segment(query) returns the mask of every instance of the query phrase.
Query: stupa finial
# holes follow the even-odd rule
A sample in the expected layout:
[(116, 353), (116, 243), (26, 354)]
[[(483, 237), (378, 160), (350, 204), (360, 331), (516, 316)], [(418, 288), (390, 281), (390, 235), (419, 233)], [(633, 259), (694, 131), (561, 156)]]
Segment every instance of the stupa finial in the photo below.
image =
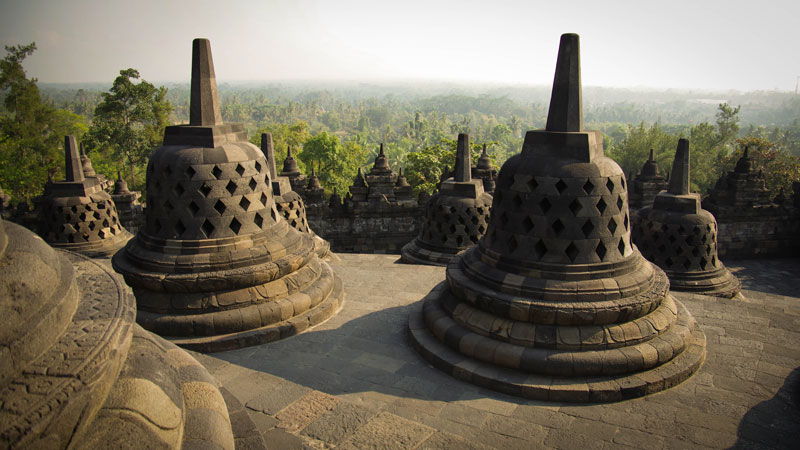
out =
[(65, 138), (65, 145), (66, 177), (66, 181), (71, 182), (80, 182), (85, 180), (83, 169), (75, 136), (73, 135), (67, 135)]
[(557, 132), (578, 132), (583, 130), (582, 102), (580, 60), (579, 38), (578, 34), (563, 34), (561, 37), (548, 117), (546, 127), (546, 131)]
[(459, 182), (467, 182), (471, 180), (471, 172), (470, 143), (468, 134), (464, 133), (460, 133), (458, 136), (455, 167), (454, 172), (454, 181)]
[(277, 176), (277, 170), (275, 160), (273, 141), (271, 133), (261, 133), (261, 149), (264, 154), (266, 159), (269, 166), (269, 171), (270, 177), (274, 180)]
[(208, 39), (197, 38), (193, 40), (190, 110), (190, 126), (212, 126), (222, 123), (221, 111), (210, 44)]
[(678, 144), (669, 181), (669, 186), (668, 193), (676, 195), (684, 195), (689, 194), (690, 176), (689, 141), (684, 138), (680, 138)]

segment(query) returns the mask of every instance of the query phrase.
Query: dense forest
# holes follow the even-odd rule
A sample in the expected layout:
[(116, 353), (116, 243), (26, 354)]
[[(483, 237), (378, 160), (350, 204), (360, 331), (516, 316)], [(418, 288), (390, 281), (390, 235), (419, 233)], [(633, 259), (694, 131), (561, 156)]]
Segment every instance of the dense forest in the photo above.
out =
[[(451, 165), (456, 134), (466, 131), (477, 148), (485, 142), (497, 167), (521, 149), (525, 131), (544, 127), (549, 104), (550, 86), (450, 85), (446, 83), (367, 84), (361, 83), (266, 82), (262, 83), (219, 83), (223, 121), (243, 123), (253, 143), (258, 144), (261, 132), (272, 132), (279, 162), (290, 146), (306, 173), (314, 166), (325, 189), (345, 192), (359, 167), (368, 168), (382, 142), (393, 169), (404, 168), (404, 173), (418, 189), (432, 191), (446, 165)], [(46, 179), (63, 177), (62, 134), (75, 134), (86, 146), (96, 170), (110, 177), (121, 171), (134, 189), (143, 190), (147, 156), (160, 142), (165, 125), (188, 122), (189, 83), (157, 86), (140, 78), (138, 71), (125, 68), (111, 85), (43, 85), (26, 76), (22, 60), (36, 49), (34, 45), (6, 47), (7, 54), (0, 68), (0, 186), (16, 200), (29, 200), (40, 193)], [(606, 154), (616, 160), (627, 174), (637, 174), (651, 147), (662, 170), (669, 170), (678, 138), (687, 136), (691, 142), (693, 189), (705, 194), (723, 171), (731, 169), (744, 145), (749, 145), (758, 166), (767, 174), (769, 187), (776, 193), (800, 178), (800, 95), (784, 92), (712, 92), (584, 87), (584, 116), (586, 128), (603, 131)]]

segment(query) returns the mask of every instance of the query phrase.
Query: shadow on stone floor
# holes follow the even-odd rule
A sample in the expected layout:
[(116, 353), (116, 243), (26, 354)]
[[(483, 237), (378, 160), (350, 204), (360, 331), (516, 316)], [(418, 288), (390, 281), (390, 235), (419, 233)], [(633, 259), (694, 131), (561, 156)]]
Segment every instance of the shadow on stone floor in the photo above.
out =
[(325, 324), (313, 330), (259, 347), (249, 348), (207, 355), (242, 367), (275, 376), (296, 384), (333, 395), (373, 392), (375, 397), (386, 395), (418, 400), (447, 402), (492, 399), (518, 404), (544, 404), (558, 407), (560, 403), (540, 402), (507, 395), (475, 386), (457, 379), (433, 367), (414, 350), (409, 342), (407, 327), (408, 315), (416, 302), (410, 305), (398, 306), (381, 309), (347, 321), (339, 325)]
[(797, 284), (800, 277), (800, 258), (772, 258), (768, 259), (734, 260), (725, 260), (724, 263), (734, 275), (740, 279), (743, 289), (788, 296), (797, 296)]
[(787, 377), (783, 385), (773, 398), (757, 404), (747, 412), (740, 422), (737, 433), (738, 439), (733, 449), (779, 448), (784, 449), (796, 449), (800, 444), (800, 366)]

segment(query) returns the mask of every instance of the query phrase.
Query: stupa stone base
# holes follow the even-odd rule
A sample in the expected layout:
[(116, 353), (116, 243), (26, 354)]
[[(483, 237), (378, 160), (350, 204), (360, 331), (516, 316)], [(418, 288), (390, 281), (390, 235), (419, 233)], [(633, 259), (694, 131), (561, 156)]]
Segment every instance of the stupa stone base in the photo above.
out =
[(419, 242), (419, 238), (416, 238), (401, 248), (401, 253), (403, 262), (411, 264), (431, 265), (436, 266), (445, 266), (459, 253), (465, 250), (460, 250), (456, 253), (444, 251), (439, 251), (423, 247), (425, 242)]
[[(409, 316), (409, 330), (411, 343), (431, 364), (459, 379), (500, 392), (537, 400), (568, 402), (610, 402), (643, 396), (675, 386), (690, 377), (702, 364), (705, 358), (706, 337), (684, 306), (670, 297), (662, 304), (676, 316), (675, 324), (665, 327), (663, 321), (646, 316), (639, 323), (617, 324), (612, 326), (560, 327), (525, 324), (528, 332), (520, 332), (492, 315), (478, 310), (472, 312), (488, 316), (475, 321), (486, 325), (484, 329), (470, 329), (458, 323), (447, 309), (460, 303), (450, 292), (447, 283), (443, 282), (431, 291)], [(616, 336), (623, 341), (631, 334), (638, 335), (640, 343), (614, 347)], [(535, 342), (547, 348), (518, 345)], [(641, 337), (648, 332), (658, 332), (647, 340)], [(508, 343), (497, 339), (505, 333)], [(664, 327), (660, 332), (654, 326)]]
[[(323, 281), (330, 286), (330, 291), (321, 291), (318, 285), (276, 301), (264, 302), (246, 307), (221, 312), (191, 315), (164, 315), (142, 311), (138, 312), (137, 320), (142, 326), (163, 336), (171, 342), (184, 348), (201, 352), (219, 352), (268, 343), (296, 335), (324, 322), (340, 311), (344, 302), (344, 294), (341, 281), (325, 264), (326, 270)], [(220, 334), (191, 336), (175, 336), (175, 330), (196, 329)], [(238, 331), (225, 333), (224, 329), (245, 328)]]
[(729, 271), (726, 267), (723, 266), (715, 270), (698, 272), (666, 272), (670, 280), (670, 286), (672, 290), (725, 298), (734, 298), (741, 293), (741, 281)]

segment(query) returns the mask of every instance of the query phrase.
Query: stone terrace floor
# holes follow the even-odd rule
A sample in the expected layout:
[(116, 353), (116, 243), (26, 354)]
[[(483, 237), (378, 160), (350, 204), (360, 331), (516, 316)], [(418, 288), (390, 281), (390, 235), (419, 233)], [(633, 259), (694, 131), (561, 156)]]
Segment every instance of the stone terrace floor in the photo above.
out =
[[(707, 359), (699, 372), (679, 386), (651, 396), (610, 404), (573, 405), (524, 400), (487, 390), (457, 380), (430, 366), (408, 345), (407, 322), (410, 309), (445, 276), (443, 268), (397, 264), (398, 256), (341, 254), (341, 261), (330, 263), (344, 282), (347, 297), (342, 311), (327, 322), (303, 334), (271, 344), (208, 355), (193, 353), (243, 406), (231, 415), (237, 435), (260, 433), (268, 448), (506, 449), (529, 448), (798, 448), (800, 437), (800, 259), (728, 261), (728, 267), (744, 282), (744, 299), (730, 300), (675, 293), (700, 323), (708, 339)], [(262, 440), (238, 440), (239, 447), (260, 446)]]

